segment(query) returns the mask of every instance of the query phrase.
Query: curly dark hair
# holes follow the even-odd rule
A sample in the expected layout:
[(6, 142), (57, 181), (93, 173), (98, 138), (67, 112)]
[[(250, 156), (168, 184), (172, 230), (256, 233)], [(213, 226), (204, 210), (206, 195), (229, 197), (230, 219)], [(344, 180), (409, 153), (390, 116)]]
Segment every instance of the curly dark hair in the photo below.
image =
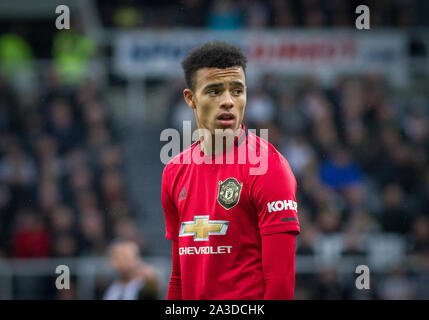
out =
[(242, 67), (243, 71), (245, 72), (247, 60), (242, 51), (237, 47), (228, 43), (219, 41), (212, 41), (204, 44), (191, 50), (187, 55), (182, 62), (182, 66), (184, 71), (186, 83), (191, 90), (195, 90), (194, 75), (198, 69), (205, 68), (219, 68), (223, 69), (231, 67)]

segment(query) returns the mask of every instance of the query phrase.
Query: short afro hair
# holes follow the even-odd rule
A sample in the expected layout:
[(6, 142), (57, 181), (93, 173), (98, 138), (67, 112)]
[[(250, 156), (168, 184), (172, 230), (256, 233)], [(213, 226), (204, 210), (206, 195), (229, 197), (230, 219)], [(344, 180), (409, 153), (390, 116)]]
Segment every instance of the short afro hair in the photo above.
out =
[(218, 68), (223, 69), (231, 67), (241, 67), (245, 73), (247, 60), (242, 51), (237, 47), (228, 43), (219, 41), (212, 41), (204, 44), (191, 50), (187, 55), (182, 62), (182, 66), (184, 71), (186, 83), (191, 90), (195, 90), (194, 76), (197, 71), (202, 68)]

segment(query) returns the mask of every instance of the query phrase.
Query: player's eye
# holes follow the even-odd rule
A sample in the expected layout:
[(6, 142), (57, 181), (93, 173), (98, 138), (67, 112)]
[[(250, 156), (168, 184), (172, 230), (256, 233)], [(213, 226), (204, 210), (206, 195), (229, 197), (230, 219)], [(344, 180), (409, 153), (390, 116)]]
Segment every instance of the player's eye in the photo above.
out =
[(214, 96), (218, 94), (219, 92), (220, 91), (216, 89), (212, 89), (207, 92), (210, 96)]
[(242, 94), (243, 90), (241, 89), (234, 89), (233, 92), (234, 95), (238, 95)]

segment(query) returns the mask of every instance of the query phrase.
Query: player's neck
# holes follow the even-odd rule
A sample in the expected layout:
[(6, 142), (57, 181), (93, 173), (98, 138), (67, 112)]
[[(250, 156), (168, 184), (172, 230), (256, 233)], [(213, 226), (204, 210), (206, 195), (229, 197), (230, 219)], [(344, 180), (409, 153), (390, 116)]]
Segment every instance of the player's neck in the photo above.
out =
[(240, 124), (239, 128), (229, 133), (227, 131), (221, 135), (217, 135), (212, 134), (208, 137), (200, 136), (200, 141), (201, 151), (207, 156), (214, 155), (222, 153), (233, 145), (235, 141), (241, 133), (242, 129), (242, 125)]

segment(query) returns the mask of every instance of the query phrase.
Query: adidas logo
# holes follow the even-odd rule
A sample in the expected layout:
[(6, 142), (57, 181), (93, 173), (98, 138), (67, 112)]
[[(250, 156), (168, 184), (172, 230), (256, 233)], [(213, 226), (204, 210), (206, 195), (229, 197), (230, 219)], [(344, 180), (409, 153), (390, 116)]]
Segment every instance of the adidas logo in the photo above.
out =
[(181, 192), (179, 196), (179, 201), (181, 201), (185, 199), (187, 194), (185, 188), (186, 187), (184, 187)]

